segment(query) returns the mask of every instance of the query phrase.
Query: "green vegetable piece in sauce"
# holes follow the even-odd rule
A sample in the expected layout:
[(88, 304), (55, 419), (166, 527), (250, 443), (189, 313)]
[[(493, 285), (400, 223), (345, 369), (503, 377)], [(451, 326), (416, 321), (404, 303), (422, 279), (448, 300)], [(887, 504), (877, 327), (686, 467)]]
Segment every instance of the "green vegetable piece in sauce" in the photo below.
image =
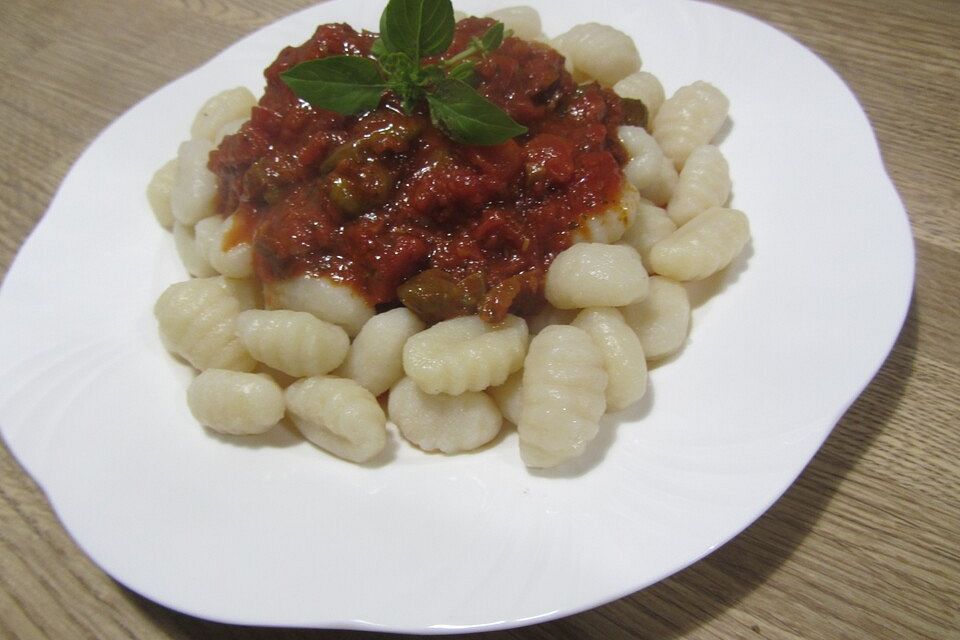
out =
[(459, 280), (452, 274), (437, 268), (431, 268), (420, 273), (403, 283), (397, 291), (400, 301), (426, 323), (431, 324), (453, 318), (476, 313), (486, 293), (486, 288), (483, 275), (478, 272)]
[(358, 192), (357, 186), (350, 180), (342, 176), (338, 175), (331, 180), (330, 191), (330, 198), (340, 211), (352, 217), (359, 215), (363, 210), (363, 204)]
[(402, 146), (408, 145), (418, 138), (422, 132), (422, 127), (417, 120), (402, 123), (392, 122), (381, 128), (366, 134), (359, 138), (348, 142), (334, 149), (327, 157), (320, 168), (320, 174), (325, 175), (331, 172), (342, 162), (346, 160), (352, 160), (358, 162), (366, 158), (372, 159), (377, 156), (379, 147), (388, 147), (392, 144)]
[(636, 126), (646, 128), (648, 124), (648, 109), (644, 103), (639, 99), (623, 98), (621, 100), (623, 107), (623, 125)]

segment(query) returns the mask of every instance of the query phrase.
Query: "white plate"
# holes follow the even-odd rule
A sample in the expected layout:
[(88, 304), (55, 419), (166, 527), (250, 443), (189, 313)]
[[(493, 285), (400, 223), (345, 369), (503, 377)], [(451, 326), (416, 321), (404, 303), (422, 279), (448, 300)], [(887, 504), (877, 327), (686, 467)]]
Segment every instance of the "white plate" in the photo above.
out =
[[(734, 205), (749, 213), (754, 239), (746, 257), (711, 288), (723, 290), (697, 309), (691, 337), (681, 357), (653, 370), (649, 398), (636, 410), (604, 422), (602, 434), (585, 458), (561, 474), (531, 473), (520, 462), (514, 433), (479, 454), (448, 457), (420, 453), (394, 436), (388, 464), (363, 468), (339, 461), (282, 431), (256, 440), (218, 439), (197, 426), (184, 404), (190, 372), (163, 352), (150, 309), (165, 285), (184, 278), (170, 236), (156, 226), (143, 193), (152, 172), (174, 154), (200, 104), (216, 91), (243, 83), (259, 93), (262, 71), (284, 45), (304, 41), (318, 23), (340, 21), (375, 29), (383, 1), (334, 0), (291, 16), (241, 41), (206, 65), (149, 97), (106, 129), (78, 161), (6, 278), (0, 299), (0, 426), (8, 447), (44, 489), (67, 530), (100, 567), (130, 588), (169, 607), (205, 618), (247, 624), (437, 632), (519, 626), (589, 609), (652, 584), (713, 551), (753, 521), (785, 491), (883, 362), (904, 320), (913, 284), (913, 247), (906, 214), (884, 169), (868, 120), (844, 83), (812, 53), (763, 23), (715, 6), (676, 0), (601, 1), (537, 0), (548, 34), (587, 20), (613, 24), (635, 36), (647, 69), (661, 77), (668, 91), (701, 78), (719, 85), (731, 99), (732, 124), (723, 143), (735, 184)], [(495, 5), (472, 0), (459, 7), (479, 14)]]

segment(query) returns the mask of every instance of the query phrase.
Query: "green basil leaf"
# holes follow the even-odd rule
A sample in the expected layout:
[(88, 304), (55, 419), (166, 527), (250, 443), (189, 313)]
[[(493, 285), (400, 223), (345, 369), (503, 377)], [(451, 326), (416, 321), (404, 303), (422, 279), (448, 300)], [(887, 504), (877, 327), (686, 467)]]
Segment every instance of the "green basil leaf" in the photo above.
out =
[(448, 78), (437, 85), (434, 91), (427, 94), (432, 119), (455, 141), (466, 144), (483, 145), (499, 144), (526, 132), (527, 128), (517, 123), (498, 107), (487, 100), (466, 83), (460, 80)]
[(359, 113), (375, 109), (379, 104), (381, 96), (387, 87), (375, 62), (369, 59), (355, 56), (333, 56), (302, 63), (281, 74), (281, 78), (294, 92), (297, 96), (314, 106), (346, 115)]
[(389, 52), (386, 47), (386, 46), (381, 38), (376, 38), (371, 47), (371, 54), (380, 59), (384, 58)]
[(505, 27), (503, 23), (498, 22), (487, 30), (480, 40), (484, 51), (493, 51), (500, 47), (505, 36)]
[(423, 57), (443, 53), (448, 49), (454, 36), (455, 22), (451, 0), (389, 0), (380, 20), (380, 36), (386, 51), (406, 53), (418, 61)]

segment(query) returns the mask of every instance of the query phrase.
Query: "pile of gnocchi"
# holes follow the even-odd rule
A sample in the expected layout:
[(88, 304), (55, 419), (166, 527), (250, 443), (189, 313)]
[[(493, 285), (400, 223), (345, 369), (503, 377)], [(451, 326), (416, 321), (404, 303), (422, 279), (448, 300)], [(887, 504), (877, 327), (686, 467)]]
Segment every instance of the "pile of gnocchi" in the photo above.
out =
[(191, 278), (167, 287), (153, 308), (165, 348), (198, 370), (187, 391), (187, 404), (198, 422), (215, 431), (238, 436), (265, 433), (286, 419), (309, 441), (337, 457), (358, 463), (374, 460), (386, 447), (392, 422), (403, 438), (422, 450), (454, 454), (474, 450), (494, 440), (507, 421), (517, 427), (522, 461), (530, 468), (554, 467), (582, 454), (597, 435), (603, 414), (624, 409), (642, 398), (647, 388), (647, 364), (680, 351), (690, 329), (690, 303), (685, 283), (705, 279), (729, 266), (751, 239), (747, 217), (727, 205), (731, 188), (728, 164), (713, 141), (727, 120), (728, 98), (708, 82), (696, 81), (667, 97), (658, 78), (644, 70), (632, 39), (611, 27), (592, 23), (578, 26), (552, 40), (545, 40), (535, 10), (520, 6), (490, 14), (520, 37), (548, 42), (565, 56), (568, 69), (578, 81), (597, 80), (623, 97), (642, 100), (648, 110), (648, 127), (622, 126), (618, 134), (631, 159), (624, 168), (625, 185), (620, 204), (586, 220), (574, 236), (576, 242), (551, 262), (545, 283), (546, 310), (528, 319), (512, 316), (493, 326), (474, 316), (454, 318), (428, 327), (406, 307), (379, 313), (350, 288), (326, 278), (305, 276), (263, 286), (254, 276), (250, 243), (223, 246), (234, 221), (215, 214), (216, 178), (206, 167), (207, 156), (224, 136), (239, 129), (256, 100), (245, 88), (223, 92), (203, 106), (177, 156), (155, 174), (146, 195), (159, 222), (174, 233), (175, 245)]

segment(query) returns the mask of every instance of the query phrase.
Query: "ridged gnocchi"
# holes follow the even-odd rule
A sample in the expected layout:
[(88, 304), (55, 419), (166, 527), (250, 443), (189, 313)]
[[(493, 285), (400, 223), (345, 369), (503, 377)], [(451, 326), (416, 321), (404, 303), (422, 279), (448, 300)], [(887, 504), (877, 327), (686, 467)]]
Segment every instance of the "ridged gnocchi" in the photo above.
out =
[(621, 240), (621, 244), (627, 244), (633, 247), (640, 255), (643, 263), (648, 272), (652, 273), (649, 257), (649, 252), (656, 243), (676, 231), (677, 226), (669, 216), (665, 210), (648, 202), (643, 202), (638, 210), (638, 214), (634, 223), (626, 232)]
[(533, 338), (524, 363), (522, 409), (518, 429), (522, 459), (527, 466), (540, 468), (552, 467), (581, 454), (598, 433), (600, 419), (606, 409), (605, 391), (608, 379), (604, 366), (603, 357), (588, 334), (579, 328), (570, 326), (550, 326)]
[(745, 214), (738, 210), (713, 207), (682, 226), (669, 236), (657, 242), (651, 249), (649, 255), (650, 265), (656, 273), (682, 281), (700, 280), (708, 277), (729, 265), (734, 258), (741, 253), (750, 237), (749, 224)]
[(236, 318), (244, 308), (244, 302), (252, 298), (252, 293), (238, 295), (235, 290), (244, 288), (245, 284), (236, 282), (231, 283), (221, 276), (180, 282), (168, 287), (156, 302), (154, 309), (161, 337), (168, 350), (182, 357), (199, 370), (214, 368), (242, 371), (251, 371), (256, 363), (236, 335)]
[(400, 307), (375, 315), (365, 324), (351, 344), (345, 360), (335, 374), (355, 380), (377, 397), (386, 391), (404, 376), (402, 357), (404, 346), (409, 338), (425, 329), (425, 324), (408, 309)]
[(553, 40), (551, 44), (567, 58), (575, 78), (584, 76), (595, 79), (604, 85), (610, 87), (620, 80), (640, 69), (641, 58), (631, 37), (610, 26), (594, 23), (579, 24)]
[(711, 144), (695, 148), (688, 158), (682, 170), (667, 209), (668, 215), (678, 226), (682, 226), (707, 209), (724, 205), (729, 197), (732, 185), (729, 175), (729, 165), (719, 149)]
[(676, 169), (681, 170), (689, 155), (695, 148), (709, 143), (720, 130), (727, 117), (729, 102), (726, 96), (713, 85), (703, 81), (698, 81), (676, 91), (671, 97), (665, 100), (652, 124), (652, 132), (666, 156), (672, 160)]
[(627, 228), (632, 225), (641, 202), (641, 197), (637, 190), (629, 181), (625, 181), (621, 190), (620, 197), (617, 202), (597, 213), (588, 216), (574, 233), (572, 239), (574, 243), (583, 242), (614, 243), (622, 237)]
[(177, 221), (185, 225), (194, 225), (199, 221), (214, 214), (214, 201), (217, 190), (216, 176), (207, 167), (208, 156), (213, 149), (212, 141), (204, 139), (192, 139), (182, 143), (178, 149), (177, 160), (177, 173), (170, 192), (171, 213)]
[(637, 71), (620, 80), (613, 86), (613, 90), (621, 97), (641, 100), (647, 109), (648, 121), (652, 122), (665, 99), (665, 91), (659, 79), (651, 73), (644, 71)]
[(579, 311), (575, 308), (569, 309), (559, 309), (547, 303), (538, 313), (526, 319), (530, 335), (538, 333), (549, 325), (560, 324), (570, 324)]
[(528, 327), (522, 319), (510, 315), (501, 323), (492, 327), (477, 316), (465, 316), (440, 322), (408, 339), (403, 350), (403, 368), (407, 376), (414, 380), (423, 391), (432, 394), (442, 393), (455, 395), (470, 391), (478, 391), (503, 383), (510, 374), (521, 367), (528, 343)]
[(178, 169), (177, 158), (170, 160), (155, 172), (148, 185), (146, 192), (147, 199), (158, 223), (165, 229), (172, 230), (175, 220), (171, 207), (171, 191), (176, 180)]
[(283, 418), (285, 411), (283, 392), (277, 383), (267, 375), (218, 369), (207, 369), (195, 377), (188, 388), (187, 395), (188, 406), (199, 423), (221, 433), (233, 435), (250, 435), (263, 433), (269, 430)]
[(225, 123), (218, 129), (213, 141), (214, 145), (218, 146), (226, 136), (236, 134), (247, 120), (245, 117), (241, 119), (233, 120)]
[(304, 377), (319, 376), (330, 372), (342, 363), (349, 348), (349, 338), (341, 326), (323, 321), (308, 313), (288, 310), (269, 310), (251, 309), (241, 312), (236, 319), (236, 333), (247, 350), (256, 360), (293, 377)]
[(646, 391), (647, 381), (647, 371), (645, 355), (639, 337), (625, 322), (620, 311), (614, 308), (593, 308), (582, 310), (571, 325), (581, 329), (588, 334), (603, 357), (604, 366), (608, 376), (608, 383), (606, 389), (606, 404), (608, 410), (618, 411), (624, 409), (641, 399)]
[(483, 391), (469, 391), (456, 395), (425, 393), (415, 381), (405, 376), (392, 388), (389, 396), (388, 411), (391, 421), (396, 424), (404, 438), (425, 451), (439, 451), (449, 454), (471, 451), (491, 441), (501, 431), (502, 417), (494, 401)]
[(545, 286), (545, 295), (548, 302), (558, 308), (564, 309), (600, 306), (621, 306), (640, 300), (646, 295), (648, 274), (639, 255), (631, 246), (593, 243), (581, 243), (572, 246), (557, 255), (548, 270)]
[(673, 161), (665, 155), (661, 161), (659, 171), (654, 181), (645, 188), (641, 190), (641, 196), (658, 206), (667, 207), (672, 197), (678, 181), (678, 173), (674, 166)]
[(618, 130), (618, 137), (630, 156), (630, 160), (623, 169), (625, 178), (637, 189), (642, 191), (657, 188), (660, 183), (664, 181), (662, 176), (664, 159), (664, 154), (656, 140), (643, 127), (631, 126), (621, 126)]
[(254, 276), (253, 259), (253, 250), (251, 244), (247, 242), (243, 242), (224, 248), (225, 238), (234, 224), (233, 216), (223, 219), (218, 214), (199, 221), (194, 228), (195, 241), (197, 245), (197, 252), (215, 272), (233, 278), (248, 278)]
[(361, 463), (372, 460), (385, 448), (387, 440), (386, 416), (375, 397), (368, 391), (352, 380), (332, 377), (311, 377), (297, 381), (285, 390), (284, 395), (287, 412), (297, 429), (312, 443), (336, 456), (352, 462)]
[(257, 101), (254, 95), (244, 87), (237, 87), (220, 92), (212, 97), (204, 104), (196, 115), (191, 127), (191, 137), (197, 139), (204, 139), (214, 142), (218, 133), (224, 125), (238, 119), (245, 120), (249, 118), (251, 109), (255, 106)]
[(503, 23), (506, 29), (512, 31), (514, 36), (528, 40), (536, 40), (542, 37), (542, 28), (539, 13), (530, 6), (514, 6), (493, 11), (487, 14), (488, 17)]
[(172, 233), (176, 250), (182, 263), (190, 275), (199, 278), (204, 278), (216, 276), (217, 272), (209, 263), (205, 255), (201, 250), (198, 245), (194, 226), (183, 224), (179, 222), (174, 222)]
[(691, 316), (691, 310), (688, 293), (682, 284), (662, 276), (651, 276), (649, 284), (649, 294), (644, 300), (621, 309), (625, 321), (638, 335), (647, 360), (659, 360), (676, 353), (683, 345), (688, 335)]
[(523, 370), (519, 370), (511, 374), (503, 384), (488, 389), (487, 392), (492, 398), (497, 405), (503, 417), (515, 425), (519, 423), (522, 411), (522, 386)]
[(276, 309), (287, 309), (309, 312), (321, 319), (342, 326), (350, 337), (356, 336), (362, 327), (374, 314), (374, 307), (347, 285), (337, 283), (326, 277), (314, 277), (305, 275), (269, 284), (264, 288), (268, 307)]

